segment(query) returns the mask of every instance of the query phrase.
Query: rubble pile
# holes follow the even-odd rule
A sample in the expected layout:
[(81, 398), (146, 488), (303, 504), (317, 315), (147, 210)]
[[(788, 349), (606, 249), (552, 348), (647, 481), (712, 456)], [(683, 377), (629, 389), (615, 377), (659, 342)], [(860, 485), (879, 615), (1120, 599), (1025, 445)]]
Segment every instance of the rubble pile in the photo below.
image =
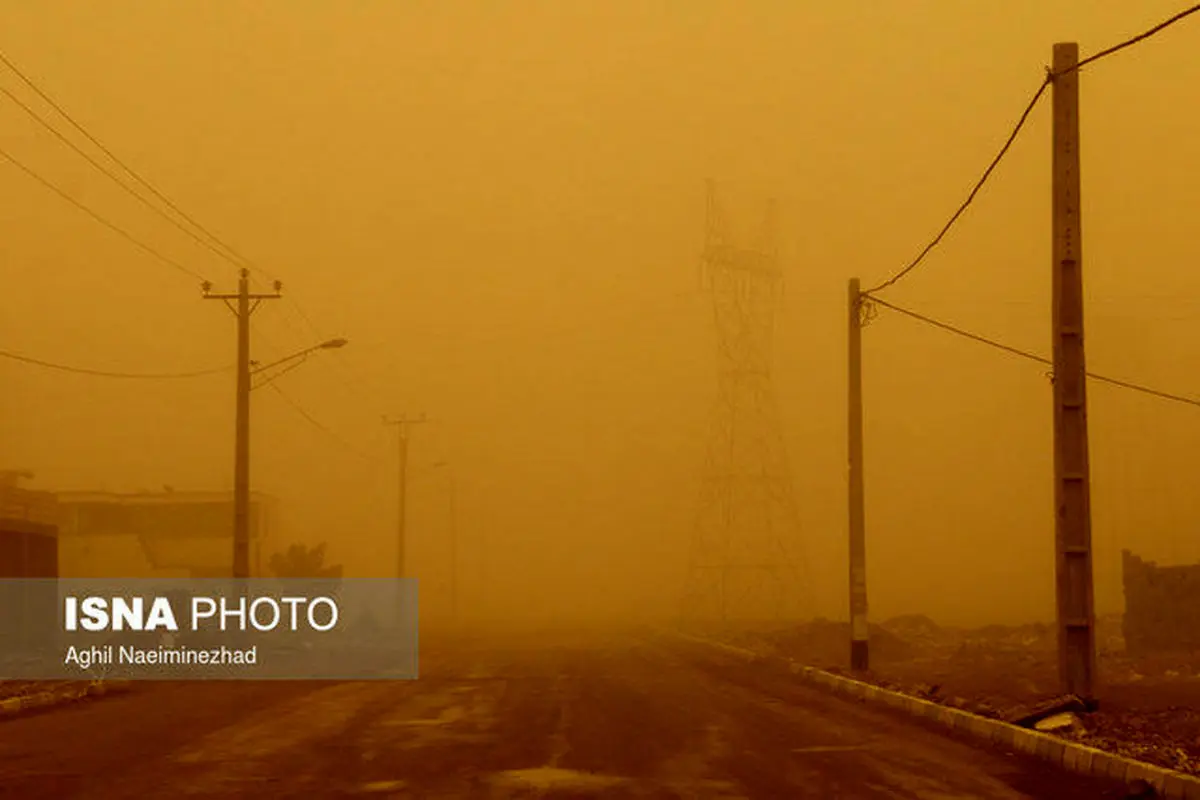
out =
[(1066, 738), (1082, 744), (1191, 774), (1200, 774), (1200, 714), (1193, 708), (1176, 707), (1152, 712), (1116, 711), (1106, 712), (1102, 710), (1081, 720), (1080, 725), (1060, 733)]
[(1098, 653), (1105, 655), (1120, 655), (1126, 653), (1126, 645), (1124, 631), (1124, 618), (1122, 614), (1109, 614), (1095, 617), (1095, 634)]
[(927, 616), (919, 614), (911, 614), (894, 617), (882, 623), (879, 627), (913, 645), (924, 650), (936, 649), (940, 645), (945, 645), (957, 635), (961, 635), (964, 632), (949, 628), (943, 628)]
[[(848, 666), (851, 634), (849, 623), (818, 619), (806, 624), (773, 630), (764, 636), (766, 642), (777, 654), (818, 667), (833, 668)], [(872, 657), (882, 662), (911, 661), (919, 653), (916, 647), (880, 626), (869, 627)]]
[[(968, 629), (940, 626), (922, 614), (892, 618), (871, 629), (871, 672), (853, 676), (889, 689), (985, 716), (1041, 730), (1076, 742), (1187, 773), (1200, 774), (1200, 653), (1130, 656), (1125, 649), (1120, 614), (1096, 619), (1100, 707), (1089, 710), (1076, 698), (1060, 697), (1055, 627), (1049, 623)], [(847, 624), (822, 620), (768, 635), (768, 647), (791, 658), (845, 675), (848, 665), (849, 629)]]

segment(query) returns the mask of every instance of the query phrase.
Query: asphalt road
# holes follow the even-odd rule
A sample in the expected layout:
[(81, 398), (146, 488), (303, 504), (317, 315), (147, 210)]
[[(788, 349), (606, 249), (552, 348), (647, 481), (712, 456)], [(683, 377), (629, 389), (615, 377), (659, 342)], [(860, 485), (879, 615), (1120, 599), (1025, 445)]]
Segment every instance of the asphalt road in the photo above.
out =
[(419, 681), (332, 684), (264, 683), (139, 684), (131, 693), (30, 717), (0, 722), (0, 796), (23, 798), (243, 797), (277, 798), (396, 797), (429, 798), (603, 797), (608, 798), (912, 798), (922, 800), (1043, 798), (1093, 800), (1124, 797), (1123, 788), (1077, 778), (1029, 758), (976, 745), (892, 712), (866, 707), (796, 684), (795, 679), (735, 662), (722, 654), (671, 641), (579, 635), (425, 649)]

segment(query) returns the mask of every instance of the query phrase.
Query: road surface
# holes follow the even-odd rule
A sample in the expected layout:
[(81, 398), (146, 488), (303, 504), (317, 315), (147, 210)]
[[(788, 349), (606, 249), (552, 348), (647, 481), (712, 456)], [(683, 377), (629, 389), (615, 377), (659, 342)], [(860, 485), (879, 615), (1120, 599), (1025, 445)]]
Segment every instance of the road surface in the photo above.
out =
[(20, 798), (250, 797), (273, 798), (403, 797), (422, 798), (598, 797), (607, 798), (911, 798), (915, 800), (1052, 798), (1064, 800), (1124, 797), (1122, 788), (1074, 777), (1032, 759), (977, 745), (891, 712), (853, 703), (797, 684), (794, 678), (730, 660), (729, 656), (665, 638), (603, 638), (588, 634), (426, 648), (419, 681), (360, 683), (142, 683), (125, 695), (0, 723), (0, 796)]

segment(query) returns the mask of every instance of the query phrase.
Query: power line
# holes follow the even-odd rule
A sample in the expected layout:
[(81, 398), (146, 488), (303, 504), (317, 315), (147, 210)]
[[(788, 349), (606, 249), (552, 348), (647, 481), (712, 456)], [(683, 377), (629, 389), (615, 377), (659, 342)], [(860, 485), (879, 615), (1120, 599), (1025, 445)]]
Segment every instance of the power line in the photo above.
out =
[(1185, 18), (1200, 11), (1200, 3), (1176, 14), (1163, 22), (1140, 34), (1088, 57), (1078, 62), (1073, 69), (1078, 70), (1085, 66), (1149, 38), (1157, 34), (1163, 30), (1181, 21)]
[[(96, 168), (157, 214), (181, 231), (220, 257), (237, 266), (245, 267), (258, 272), (268, 279), (274, 278), (184, 211), (168, 197), (121, 159), (93, 135), (60, 104), (42, 89), (1, 51), (0, 61), (61, 116), (119, 167), (170, 209), (211, 241), (207, 241), (172, 217), (99, 163), (9, 90), (0, 86), (0, 90), (30, 116)], [(294, 299), (288, 298), (302, 319), (315, 334), (321, 334), (312, 319)]]
[(880, 291), (891, 286), (904, 277), (919, 265), (933, 248), (938, 245), (948, 232), (970, 205), (1008, 151), (1023, 127), (1032, 111), (1045, 92), (1052, 78), (1047, 75), (1027, 105), (1003, 146), (974, 186), (966, 199), (933, 240), (927, 244), (915, 259), (893, 276), (882, 283), (864, 292), (868, 294)]
[[(256, 265), (178, 206), (167, 196), (121, 159), (100, 141), (1, 51), (0, 61), (34, 92), (88, 140), (131, 177), (197, 230), (205, 235), (216, 246), (205, 241), (150, 203), (140, 194), (99, 165), (43, 119), (9, 93), (5, 92), (35, 118), (105, 174), (178, 228), (220, 256), (233, 263), (260, 273), (270, 281), (276, 277)], [(292, 296), (287, 299), (311, 331), (321, 337), (321, 332), (311, 318)]]
[(206, 281), (205, 277), (139, 240), (124, 229), (100, 215), (53, 183), (41, 176), (0, 147), (0, 157), (4, 158), (44, 186), (48, 188), (98, 222), (124, 238), (135, 246), (164, 263), (201, 281)]
[[(50, 123), (6, 89), (0, 89), (32, 117), (109, 178), (180, 230), (219, 256), (239, 266), (257, 271), (269, 279), (273, 277), (205, 227), (110, 150), (20, 69), (1, 51), (0, 61), (22, 80), (25, 84), (113, 162), (172, 211), (211, 241), (206, 241), (157, 207), (68, 139)], [(107, 220), (19, 161), (10, 154), (0, 149), (0, 154), (27, 174), (136, 246), (167, 264), (201, 280), (202, 276), (140, 241), (123, 229)], [(227, 369), (172, 375), (138, 375), (79, 369), (0, 352), (1, 355), (49, 367), (88, 374), (128, 378), (189, 377), (223, 371)], [(268, 384), (309, 422), (363, 458), (371, 460), (317, 420), (274, 383)], [(293, 299), (293, 305), (302, 318), (314, 332), (319, 332), (312, 320)]]
[(1200, 406), (1200, 400), (1170, 393), (1140, 385), (1088, 372), (1087, 374), (1089, 378), (1115, 386), (1128, 389), (1160, 398), (1195, 406)]
[(229, 256), (172, 217), (109, 170), (67, 137), (7, 88), (0, 86), (0, 91), (5, 95), (48, 131), (87, 161), (95, 168), (155, 213), (200, 244), (222, 258), (229, 260)]
[(911, 310), (894, 304), (864, 292), (867, 302), (879, 305), (901, 314), (957, 335), (1033, 361), (1047, 365), (1051, 365), (1052, 361), (1029, 351), (1019, 349), (962, 329)]
[(206, 376), (229, 371), (230, 366), (182, 373), (126, 373), (91, 369), (71, 366), (42, 360), (6, 351), (0, 350), (0, 357), (8, 358), (25, 363), (73, 373), (112, 378), (131, 379), (176, 379)]
[[(4, 54), (0, 51), (0, 61), (22, 80), (25, 84), (47, 103), (79, 132), (135, 180), (153, 194), (169, 208), (194, 227), (227, 253), (225, 257), (242, 266), (251, 266), (247, 259), (181, 209), (168, 197), (124, 162), (102, 143), (47, 93), (43, 90)], [(269, 280), (272, 276), (259, 269)]]
[[(918, 266), (932, 249), (939, 243), (971, 203), (1010, 148), (1032, 111), (1055, 76), (1047, 69), (1047, 75), (1026, 107), (1004, 145), (985, 171), (964, 202), (937, 235), (920, 253), (916, 258), (892, 277), (864, 293), (868, 294), (880, 291), (893, 285)], [(1072, 69), (1076, 70), (1149, 38), (1189, 16), (1200, 11), (1200, 3), (1175, 15), (1145, 32), (1099, 52), (1078, 62)]]
[[(297, 401), (281, 389), (274, 381), (301, 363), (306, 363), (309, 359), (305, 358), (263, 380), (251, 389), (257, 389), (268, 385), (298, 413), (307, 421), (346, 449), (369, 463), (378, 463), (378, 459), (368, 455), (314, 417)], [(278, 353), (283, 352), (260, 328), (256, 328), (256, 336), (265, 343), (269, 349)], [(356, 401), (362, 400), (364, 391), (357, 391), (344, 380), (341, 384)], [(331, 359), (328, 363), (337, 364), (341, 360)], [(313, 325), (313, 331), (322, 336)]]
[(275, 391), (299, 413), (311, 424), (331, 436), (336, 436), (332, 430), (317, 420), (298, 403), (273, 382), (268, 382), (262, 385), (268, 385)]
[[(302, 363), (306, 363), (308, 359), (304, 357), (291, 366), (286, 368), (256, 385), (252, 389), (268, 386), (274, 391), (308, 422), (354, 454), (369, 462), (375, 462), (379, 459), (373, 459), (352, 445), (330, 428), (319, 421), (298, 402), (283, 390), (275, 381), (285, 373)], [(257, 335), (272, 349), (278, 351), (277, 347), (260, 331), (256, 331)]]
[(268, 382), (262, 385), (269, 386), (309, 423), (336, 441), (348, 450), (363, 459), (372, 463), (380, 460), (372, 458), (347, 442), (330, 428), (319, 421), (294, 399), (273, 382)]
[[(867, 301), (951, 333), (1017, 356), (1045, 365), (1052, 365), (1052, 360), (1028, 351), (1022, 350), (938, 320), (928, 316), (883, 300), (872, 295), (866, 295)], [(1163, 399), (1200, 407), (1200, 400), (1155, 389), (1147, 386), (1088, 372), (1087, 376), (1094, 380)]]

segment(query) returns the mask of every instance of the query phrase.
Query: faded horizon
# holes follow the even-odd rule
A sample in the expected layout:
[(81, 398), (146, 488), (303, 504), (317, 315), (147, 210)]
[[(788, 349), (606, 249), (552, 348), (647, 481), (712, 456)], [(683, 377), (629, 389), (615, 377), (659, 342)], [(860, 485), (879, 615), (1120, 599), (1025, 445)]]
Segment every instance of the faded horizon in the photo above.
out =
[[(901, 3), (475, 4), (438, 3), (76, 4), (4, 2), (7, 32), (0, 49), (121, 159), (284, 287), (254, 315), (253, 358), (266, 363), (335, 336), (349, 340), (253, 394), (252, 488), (279, 498), (277, 549), (324, 542), (348, 576), (389, 576), (395, 562), (396, 434), (383, 415), (427, 414), (410, 436), (409, 559), (431, 613), (445, 612), (450, 521), (458, 531), (464, 611), (516, 619), (649, 618), (674, 613), (682, 588), (716, 390), (716, 335), (697, 273), (705, 226), (704, 180), (714, 178), (746, 245), (768, 199), (776, 197), (786, 292), (776, 317), (774, 379), (816, 614), (846, 619), (846, 279), (877, 283), (912, 259), (960, 205), (1038, 87), (1055, 42), (1076, 41), (1085, 57), (1175, 13), (1178, 3)], [(917, 612), (955, 625), (1052, 619), (1054, 604), (1050, 391), (1044, 368), (882, 310), (864, 332), (868, 570), (872, 619)], [(1083, 221), (1089, 369), (1193, 398), (1200, 382), (1181, 367), (1200, 357), (1193, 218), (1200, 203), (1200, 113), (1193, 102), (1200, 71), (1192, 36), (1173, 31), (1081, 73)], [(201, 300), (200, 280), (151, 258), (0, 158), (9, 200), (0, 211), (6, 289), (0, 302), (0, 350), (88, 369), (136, 372), (200, 371), (234, 363), (235, 320), (220, 304)], [(42, 490), (230, 490), (233, 477), (233, 372), (183, 380), (120, 380), (73, 374), (0, 359), (2, 468), (32, 469)], [(1043, 101), (984, 190), (941, 245), (887, 299), (1027, 351), (1050, 354), (1050, 116)], [(1200, 506), (1186, 464), (1200, 442), (1198, 409), (1095, 383), (1089, 390), (1097, 613), (1121, 610), (1120, 550), (1166, 563), (1200, 562)], [(136, 237), (230, 292), (237, 270), (153, 215), (29, 118), (10, 98), (0, 96), (0, 147)], [(51, 115), (13, 73), (1, 68), (0, 86)]]

